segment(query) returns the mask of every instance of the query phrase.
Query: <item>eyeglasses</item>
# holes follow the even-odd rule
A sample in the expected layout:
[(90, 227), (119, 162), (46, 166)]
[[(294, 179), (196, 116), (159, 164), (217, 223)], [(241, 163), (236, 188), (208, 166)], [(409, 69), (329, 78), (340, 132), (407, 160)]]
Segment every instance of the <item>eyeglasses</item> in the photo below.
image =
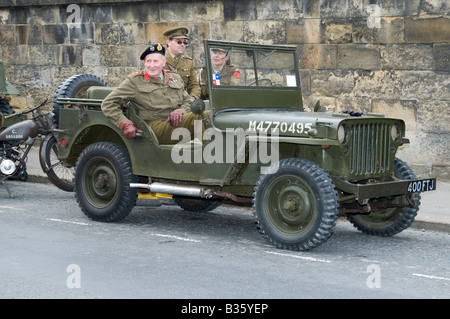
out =
[(189, 45), (189, 41), (185, 40), (172, 40), (175, 41), (178, 45), (185, 44), (183, 45), (187, 46)]

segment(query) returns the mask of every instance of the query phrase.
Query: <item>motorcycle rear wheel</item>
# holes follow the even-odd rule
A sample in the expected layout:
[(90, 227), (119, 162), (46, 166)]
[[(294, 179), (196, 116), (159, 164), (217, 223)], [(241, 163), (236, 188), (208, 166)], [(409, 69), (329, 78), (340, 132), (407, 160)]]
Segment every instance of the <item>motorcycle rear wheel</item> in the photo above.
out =
[(65, 167), (62, 163), (58, 156), (57, 141), (55, 137), (51, 136), (42, 147), (45, 147), (44, 152), (44, 158), (45, 164), (47, 169), (45, 170), (49, 180), (56, 186), (62, 190), (69, 192), (73, 192), (74, 190), (75, 171), (74, 167)]

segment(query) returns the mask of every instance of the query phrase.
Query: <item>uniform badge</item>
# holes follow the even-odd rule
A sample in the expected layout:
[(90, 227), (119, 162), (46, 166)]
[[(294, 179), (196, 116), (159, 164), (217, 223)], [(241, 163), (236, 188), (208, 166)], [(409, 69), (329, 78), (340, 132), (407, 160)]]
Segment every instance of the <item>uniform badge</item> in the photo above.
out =
[(162, 47), (160, 43), (158, 43), (157, 50), (160, 51), (162, 50)]

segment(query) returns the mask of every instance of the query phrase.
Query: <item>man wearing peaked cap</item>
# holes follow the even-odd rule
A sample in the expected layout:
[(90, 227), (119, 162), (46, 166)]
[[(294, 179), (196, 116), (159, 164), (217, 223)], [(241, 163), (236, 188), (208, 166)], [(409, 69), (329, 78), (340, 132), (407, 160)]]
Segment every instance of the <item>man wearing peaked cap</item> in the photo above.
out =
[(162, 68), (166, 65), (165, 50), (161, 44), (152, 44), (142, 52), (140, 57), (144, 65), (144, 70), (131, 74), (103, 100), (101, 108), (106, 117), (122, 130), (126, 138), (134, 139), (139, 131), (131, 120), (127, 118), (121, 108), (128, 107), (128, 102), (135, 106), (139, 115), (152, 129), (157, 137), (160, 144), (174, 144), (180, 141), (171, 139), (172, 131), (178, 127), (187, 128), (194, 137), (194, 120), (200, 120), (202, 115), (196, 115), (190, 112), (191, 99), (185, 90), (181, 77), (175, 73), (166, 71)]
[(167, 39), (167, 48), (166, 53), (167, 63), (165, 67), (166, 70), (170, 70), (178, 73), (183, 78), (185, 88), (192, 99), (197, 99), (200, 97), (201, 91), (197, 78), (197, 74), (195, 70), (195, 64), (191, 57), (185, 55), (186, 46), (188, 45), (188, 35), (189, 31), (188, 28), (182, 26), (180, 27), (172, 28), (165, 31), (163, 34)]

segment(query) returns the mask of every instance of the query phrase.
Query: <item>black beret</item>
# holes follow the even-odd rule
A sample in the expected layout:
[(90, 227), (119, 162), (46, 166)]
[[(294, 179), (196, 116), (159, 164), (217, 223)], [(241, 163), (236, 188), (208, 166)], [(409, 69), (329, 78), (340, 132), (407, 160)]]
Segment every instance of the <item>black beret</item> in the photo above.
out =
[(159, 43), (157, 44), (152, 44), (141, 54), (140, 59), (143, 61), (148, 54), (158, 53), (164, 56), (165, 54), (165, 48)]

